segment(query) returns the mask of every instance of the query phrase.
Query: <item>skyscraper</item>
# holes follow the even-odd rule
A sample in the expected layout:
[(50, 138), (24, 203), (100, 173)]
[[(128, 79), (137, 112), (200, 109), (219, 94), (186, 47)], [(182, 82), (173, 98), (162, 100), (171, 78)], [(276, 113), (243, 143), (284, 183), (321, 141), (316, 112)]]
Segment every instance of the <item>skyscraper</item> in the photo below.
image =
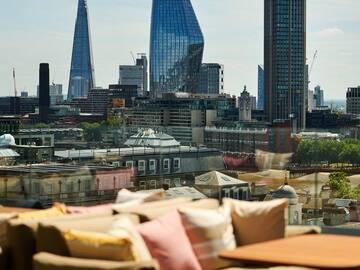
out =
[(201, 65), (200, 74), (200, 79), (199, 88), (197, 92), (197, 93), (212, 94), (219, 94), (224, 92), (224, 66), (216, 63), (205, 63)]
[(49, 64), (47, 63), (42, 63), (40, 64), (39, 73), (39, 116), (40, 120), (43, 124), (48, 122), (48, 118), (50, 103), (49, 81)]
[(120, 65), (119, 68), (119, 84), (122, 85), (133, 85), (137, 86), (138, 97), (139, 96), (143, 96), (147, 94), (147, 86), (148, 82), (147, 77), (148, 77), (147, 66), (147, 58), (145, 54), (140, 54), (138, 58), (136, 60), (136, 65)]
[(93, 59), (92, 54), (91, 39), (89, 22), (88, 17), (88, 13), (87, 0), (78, 0), (78, 8), (75, 29), (73, 45), (72, 57), (68, 91), (68, 99), (87, 96), (88, 91), (95, 86), (95, 81)]
[(265, 78), (264, 68), (262, 65), (258, 65), (258, 94), (257, 109), (260, 110), (264, 110), (264, 101), (265, 89), (265, 85), (264, 76)]
[(190, 0), (153, 0), (151, 28), (150, 53), (150, 92), (153, 97), (160, 97), (162, 93), (179, 91), (196, 92), (199, 82), (199, 74), (202, 61), (204, 45), (204, 38)]
[(324, 106), (324, 90), (321, 89), (321, 86), (317, 85), (314, 90), (314, 94), (316, 102), (316, 107), (319, 107)]
[(265, 11), (264, 28), (264, 54), (265, 76), (265, 113), (268, 121), (273, 122), (277, 120), (291, 120), (291, 124), (294, 129), (301, 129), (305, 128), (305, 97), (306, 81), (305, 71), (306, 55), (306, 0), (264, 0)]

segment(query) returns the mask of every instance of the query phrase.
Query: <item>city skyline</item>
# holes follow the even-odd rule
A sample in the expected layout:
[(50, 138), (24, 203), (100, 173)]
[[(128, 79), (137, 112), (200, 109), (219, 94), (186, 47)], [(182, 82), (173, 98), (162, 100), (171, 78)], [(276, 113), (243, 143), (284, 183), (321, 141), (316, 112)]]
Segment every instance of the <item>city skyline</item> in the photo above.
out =
[[(16, 0), (5, 4), (1, 13), (1, 21), (4, 26), (1, 30), (1, 35), (7, 37), (0, 45), (3, 54), (0, 66), (0, 95), (13, 95), (12, 68), (16, 68), (18, 92), (25, 88), (32, 94), (36, 94), (37, 70), (39, 62), (49, 62), (51, 67), (51, 81), (67, 85), (70, 66), (73, 32), (77, 6), (77, 1), (64, 0), (60, 4), (42, 0), (32, 1), (25, 0), (20, 3)], [(263, 54), (263, 1), (251, 1), (225, 0), (220, 3), (214, 0), (192, 0), (193, 5), (201, 25), (205, 38), (204, 62), (216, 62), (224, 64), (226, 72), (225, 79), (225, 92), (238, 95), (245, 83), (252, 95), (257, 93), (257, 65), (262, 64)], [(325, 99), (336, 98), (345, 99), (346, 88), (359, 85), (358, 77), (360, 66), (357, 60), (360, 56), (360, 41), (358, 37), (360, 21), (356, 14), (360, 4), (357, 0), (308, 0), (308, 39), (307, 56), (310, 60), (315, 50), (319, 50), (319, 54), (311, 79), (310, 90), (319, 83), (325, 91)], [(116, 0), (107, 3), (97, 0), (89, 0), (95, 63), (97, 72), (98, 86), (106, 87), (109, 83), (117, 82), (118, 64), (133, 64), (129, 51), (149, 53), (151, 1), (139, 0)], [(19, 15), (10, 18), (11, 12)], [(25, 40), (27, 49), (23, 49)]]

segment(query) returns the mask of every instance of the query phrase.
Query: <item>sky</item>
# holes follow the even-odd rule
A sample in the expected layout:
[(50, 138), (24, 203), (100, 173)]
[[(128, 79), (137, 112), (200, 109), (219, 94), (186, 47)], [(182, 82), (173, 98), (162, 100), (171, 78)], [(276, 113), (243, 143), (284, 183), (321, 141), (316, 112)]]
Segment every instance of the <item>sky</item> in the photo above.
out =
[[(63, 91), (66, 95), (70, 67), (72, 43), (77, 7), (77, 0), (1, 0), (0, 17), (0, 95), (13, 95), (12, 67), (16, 69), (18, 93), (24, 89), (35, 95), (38, 82), (38, 65), (42, 62), (50, 63), (51, 81), (63, 84)], [(240, 93), (245, 85), (252, 94), (257, 95), (257, 65), (263, 63), (263, 0), (192, 0), (193, 5), (205, 38), (204, 62), (217, 62), (225, 65), (225, 92), (236, 95)], [(318, 54), (311, 76), (310, 89), (320, 84), (325, 92), (325, 99), (345, 99), (346, 88), (360, 85), (360, 0), (307, 0), (307, 56), (310, 64), (316, 49)], [(96, 85), (105, 87), (118, 81), (118, 64), (133, 64), (130, 52), (149, 53), (151, 0), (88, 0), (95, 70)]]

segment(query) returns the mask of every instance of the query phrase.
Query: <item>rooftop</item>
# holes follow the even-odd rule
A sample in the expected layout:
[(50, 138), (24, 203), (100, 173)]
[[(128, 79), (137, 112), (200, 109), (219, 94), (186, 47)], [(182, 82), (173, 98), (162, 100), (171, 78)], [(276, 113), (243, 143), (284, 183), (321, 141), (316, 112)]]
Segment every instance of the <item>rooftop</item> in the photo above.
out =
[(148, 130), (141, 130), (136, 134), (130, 137), (125, 143), (125, 145), (133, 147), (145, 146), (152, 147), (158, 147), (162, 148), (167, 147), (179, 147), (180, 143), (174, 139), (175, 138), (167, 134), (159, 132), (157, 132), (151, 129), (146, 129)]

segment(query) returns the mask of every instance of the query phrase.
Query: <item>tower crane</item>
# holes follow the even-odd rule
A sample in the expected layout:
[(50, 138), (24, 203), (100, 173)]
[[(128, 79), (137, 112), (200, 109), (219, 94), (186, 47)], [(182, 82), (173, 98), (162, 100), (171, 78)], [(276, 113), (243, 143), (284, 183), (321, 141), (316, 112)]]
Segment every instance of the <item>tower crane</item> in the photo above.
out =
[(309, 71), (308, 78), (308, 82), (310, 85), (311, 79), (310, 81), (311, 75), (314, 67), (314, 63), (315, 64), (318, 53), (318, 50), (316, 50), (313, 56), (311, 65)]

